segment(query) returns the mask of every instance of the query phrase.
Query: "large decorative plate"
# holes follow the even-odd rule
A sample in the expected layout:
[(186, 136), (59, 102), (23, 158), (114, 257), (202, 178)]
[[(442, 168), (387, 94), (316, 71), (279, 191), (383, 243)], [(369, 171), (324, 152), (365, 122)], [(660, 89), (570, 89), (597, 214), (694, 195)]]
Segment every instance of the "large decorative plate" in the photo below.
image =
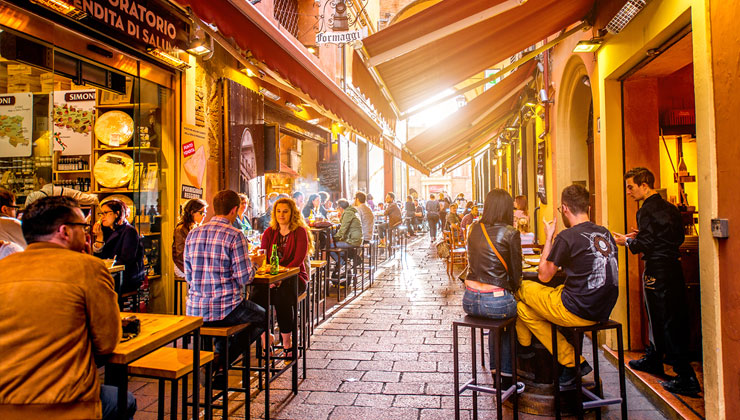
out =
[(129, 215), (126, 219), (132, 224), (135, 216), (136, 209), (133, 202), (131, 198), (125, 195), (121, 194), (114, 194), (104, 198), (100, 203), (101, 208), (106, 202), (115, 199), (117, 199), (123, 202), (128, 206), (129, 210)]
[(94, 126), (94, 132), (97, 140), (106, 145), (113, 147), (118, 147), (123, 146), (130, 141), (134, 133), (134, 122), (130, 115), (122, 111), (114, 110), (105, 113), (98, 117)]
[(100, 156), (96, 162), (94, 168), (94, 174), (96, 182), (101, 186), (107, 188), (120, 188), (128, 185), (132, 178), (133, 174), (133, 159), (128, 155), (122, 152), (110, 152)]

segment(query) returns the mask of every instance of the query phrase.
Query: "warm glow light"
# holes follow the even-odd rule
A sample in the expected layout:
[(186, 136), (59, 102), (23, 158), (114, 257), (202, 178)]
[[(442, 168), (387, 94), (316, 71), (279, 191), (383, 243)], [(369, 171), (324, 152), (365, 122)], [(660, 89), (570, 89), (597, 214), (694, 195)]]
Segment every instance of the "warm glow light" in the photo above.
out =
[[(432, 106), (416, 114), (412, 115), (409, 119), (409, 125), (413, 127), (418, 127), (427, 128), (441, 122), (448, 116), (456, 112), (459, 108), (456, 98), (452, 98), (448, 100)], [(444, 92), (436, 96), (440, 97), (448, 95), (453, 92), (450, 88)]]
[(204, 45), (198, 45), (198, 46), (188, 49), (187, 51), (192, 54), (197, 55), (202, 55), (210, 53), (211, 51), (209, 48)]
[(600, 48), (601, 44), (601, 40), (592, 39), (588, 41), (579, 41), (573, 51), (573, 52), (578, 53), (591, 53), (596, 51)]
[(88, 14), (84, 12), (79, 9), (60, 0), (30, 0), (32, 3), (37, 4), (74, 19), (79, 20), (86, 18)]
[(259, 93), (263, 94), (266, 97), (271, 99), (275, 101), (279, 101), (280, 100), (280, 96), (268, 90), (263, 87), (259, 88)]
[(298, 112), (302, 112), (304, 110), (291, 102), (287, 101), (285, 103), (286, 106), (294, 111)]
[(182, 60), (177, 57), (160, 50), (156, 48), (148, 48), (147, 50), (148, 54), (154, 57), (168, 65), (175, 68), (180, 69), (184, 69), (190, 67), (186, 62)]
[(250, 77), (254, 77), (257, 76), (252, 70), (251, 68), (247, 67), (246, 67), (242, 69), (242, 72), (246, 73), (246, 75)]
[(308, 47), (307, 49), (309, 53), (314, 54), (316, 53), (316, 48), (312, 47)]

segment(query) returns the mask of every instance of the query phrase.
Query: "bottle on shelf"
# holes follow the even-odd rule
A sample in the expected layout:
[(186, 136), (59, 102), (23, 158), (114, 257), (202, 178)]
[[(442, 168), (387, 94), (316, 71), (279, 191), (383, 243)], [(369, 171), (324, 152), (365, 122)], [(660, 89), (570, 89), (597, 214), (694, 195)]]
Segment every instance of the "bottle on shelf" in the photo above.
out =
[(272, 252), (270, 260), (270, 274), (273, 275), (277, 275), (279, 272), (279, 259), (277, 251), (277, 245), (273, 244), (272, 248)]

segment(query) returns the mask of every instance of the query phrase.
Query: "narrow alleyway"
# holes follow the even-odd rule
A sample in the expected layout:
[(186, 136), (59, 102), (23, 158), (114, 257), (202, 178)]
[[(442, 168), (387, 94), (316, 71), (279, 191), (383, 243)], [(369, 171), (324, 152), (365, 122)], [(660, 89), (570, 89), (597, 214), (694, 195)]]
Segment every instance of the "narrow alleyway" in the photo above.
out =
[[(462, 315), (461, 301), (463, 291), (458, 281), (447, 276), (444, 263), (430, 245), (428, 237), (410, 241), (407, 258), (397, 258), (382, 264), (373, 287), (341, 310), (315, 330), (308, 356), (307, 379), (301, 381), (298, 395), (291, 394), (289, 374), (273, 382), (271, 415), (275, 419), (335, 419), (408, 420), (454, 419), (451, 322)], [(628, 381), (628, 403), (631, 419), (665, 419)], [(151, 383), (135, 392), (139, 400), (140, 418), (150, 418), (156, 411), (156, 384)], [(618, 377), (616, 369), (601, 356), (602, 376), (607, 395), (618, 395)], [(495, 419), (493, 398), (483, 396), (479, 398), (480, 419)], [(250, 418), (257, 419), (264, 417), (264, 394), (260, 393), (252, 401)], [(244, 418), (244, 399), (235, 393), (230, 418)], [(471, 396), (462, 398), (463, 419), (471, 419)], [(603, 419), (618, 419), (620, 414), (617, 406), (604, 412)], [(490, 373), (482, 373), (479, 377), (480, 383), (490, 383)], [(463, 356), (462, 370), (469, 372), (469, 356)], [(542, 417), (521, 414), (519, 419), (546, 419)], [(505, 410), (505, 418), (511, 418), (511, 411)]]

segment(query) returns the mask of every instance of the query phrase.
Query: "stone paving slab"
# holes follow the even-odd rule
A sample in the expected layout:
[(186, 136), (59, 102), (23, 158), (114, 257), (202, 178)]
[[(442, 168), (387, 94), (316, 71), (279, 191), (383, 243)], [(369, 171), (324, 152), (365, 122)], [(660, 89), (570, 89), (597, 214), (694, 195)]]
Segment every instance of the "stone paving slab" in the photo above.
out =
[[(292, 395), (290, 378), (287, 374), (272, 383), (270, 418), (279, 419), (333, 420), (337, 419), (406, 420), (454, 419), (451, 321), (464, 315), (461, 306), (463, 290), (459, 281), (447, 275), (445, 263), (437, 257), (427, 238), (418, 238), (409, 242), (409, 255), (381, 263), (375, 284), (354, 301), (340, 310), (315, 330), (307, 357), (307, 380), (299, 379), (299, 394)], [(157, 388), (155, 383), (132, 380), (131, 386), (140, 403), (136, 419), (155, 418)], [(627, 381), (629, 418), (656, 420), (665, 418)], [(600, 363), (606, 395), (618, 394), (618, 383), (615, 368), (601, 357)], [(478, 399), (479, 419), (496, 419), (495, 399), (482, 396)], [(252, 419), (264, 418), (264, 393), (253, 393), (250, 413)], [(230, 406), (230, 418), (247, 419), (243, 397), (237, 398)], [(461, 399), (461, 419), (472, 419), (472, 398), (464, 395)], [(618, 406), (602, 410), (604, 419), (618, 419), (620, 412)], [(470, 353), (466, 352), (460, 356), (462, 372), (470, 372)], [(479, 382), (490, 383), (490, 373), (479, 372)], [(521, 413), (519, 418), (525, 420), (546, 418)], [(504, 406), (504, 418), (512, 418), (512, 412)], [(469, 337), (461, 337), (462, 346), (468, 344)], [(220, 418), (220, 412), (216, 411), (214, 418)]]

